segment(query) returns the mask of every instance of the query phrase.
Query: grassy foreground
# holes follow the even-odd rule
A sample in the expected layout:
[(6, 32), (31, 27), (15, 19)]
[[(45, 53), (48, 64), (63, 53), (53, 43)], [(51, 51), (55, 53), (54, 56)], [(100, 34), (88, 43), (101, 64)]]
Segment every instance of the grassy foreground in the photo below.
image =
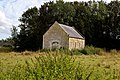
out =
[(72, 55), (72, 56), (57, 52), (50, 52), (49, 54), (45, 53), (26, 53), (28, 54), (20, 53), (16, 53), (12, 52), (10, 53), (0, 53), (0, 80), (120, 80), (120, 54), (115, 54), (97, 55)]

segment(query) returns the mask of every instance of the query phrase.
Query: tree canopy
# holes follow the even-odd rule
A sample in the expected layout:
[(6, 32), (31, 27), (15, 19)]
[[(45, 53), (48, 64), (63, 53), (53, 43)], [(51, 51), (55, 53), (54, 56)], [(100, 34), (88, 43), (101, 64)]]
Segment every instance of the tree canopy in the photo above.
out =
[(64, 2), (63, 0), (59, 0), (55, 2), (52, 1), (44, 3), (39, 9), (35, 7), (29, 9), (23, 13), (19, 20), (21, 23), (18, 27), (20, 28), (20, 32), (19, 33), (15, 33), (18, 35), (16, 36), (14, 33), (13, 37), (16, 37), (15, 40), (15, 48), (19, 50), (37, 50), (42, 48), (42, 45), (43, 35), (55, 21), (58, 21), (60, 23), (65, 24), (70, 26), (74, 26), (79, 32), (85, 36), (86, 44), (87, 45), (93, 45), (93, 46), (105, 48), (110, 49), (117, 48), (115, 49), (120, 49), (120, 1), (112, 1), (109, 3), (107, 3), (103, 1), (99, 1), (95, 2), (96, 1), (80, 2), (76, 2), (78, 1), (72, 2)]

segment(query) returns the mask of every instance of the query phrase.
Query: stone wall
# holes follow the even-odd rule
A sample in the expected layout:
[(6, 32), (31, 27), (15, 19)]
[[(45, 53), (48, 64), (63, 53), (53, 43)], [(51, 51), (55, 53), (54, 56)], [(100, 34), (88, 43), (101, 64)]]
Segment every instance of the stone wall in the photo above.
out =
[(85, 46), (85, 40), (83, 39), (71, 38), (69, 38), (69, 47), (70, 51), (72, 49), (83, 49)]
[[(53, 24), (50, 28), (43, 36), (43, 48), (51, 49), (53, 46), (53, 45), (58, 47), (61, 48), (59, 47), (64, 47), (68, 48), (69, 46), (69, 39), (68, 34), (59, 26), (60, 25), (56, 23), (54, 24)], [(54, 43), (56, 44), (53, 44)]]

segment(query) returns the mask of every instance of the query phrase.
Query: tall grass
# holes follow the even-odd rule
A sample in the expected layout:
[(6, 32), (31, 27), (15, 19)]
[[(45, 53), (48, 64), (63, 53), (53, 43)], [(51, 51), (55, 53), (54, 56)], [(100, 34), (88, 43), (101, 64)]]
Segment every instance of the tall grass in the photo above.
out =
[(92, 66), (93, 65), (82, 64), (81, 61), (76, 60), (76, 57), (64, 54), (66, 53), (56, 52), (52, 52), (43, 56), (39, 56), (29, 59), (31, 60), (26, 60), (24, 64), (22, 64), (18, 61), (16, 65), (12, 66), (13, 65), (5, 66), (0, 60), (0, 80), (109, 80), (120, 79), (120, 70), (118, 69), (113, 69), (110, 67), (104, 67), (100, 65)]
[[(16, 79), (14, 80), (19, 79), (35, 80), (61, 80), (65, 79), (66, 80), (78, 78), (76, 76), (77, 68), (78, 70), (78, 65), (76, 63), (74, 58), (70, 56), (63, 54), (59, 54), (53, 53), (55, 54), (50, 55), (52, 54), (45, 55), (47, 56), (43, 56), (35, 57), (36, 58), (29, 60), (31, 61), (26, 61), (26, 64), (22, 65), (19, 64), (19, 63), (10, 70), (5, 72), (7, 74), (0, 74), (4, 76), (1, 76), (1, 79), (9, 79), (11, 80)], [(1, 71), (4, 73), (4, 70)]]

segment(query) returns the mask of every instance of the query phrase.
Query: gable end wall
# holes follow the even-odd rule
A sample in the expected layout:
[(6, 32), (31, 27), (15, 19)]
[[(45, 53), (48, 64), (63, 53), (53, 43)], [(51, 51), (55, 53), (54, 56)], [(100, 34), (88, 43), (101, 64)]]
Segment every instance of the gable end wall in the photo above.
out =
[(50, 49), (52, 48), (52, 42), (56, 41), (59, 42), (60, 46), (59, 44), (59, 47), (64, 47), (68, 48), (69, 46), (69, 38), (67, 33), (56, 23), (52, 25), (49, 29), (43, 36), (43, 48)]

